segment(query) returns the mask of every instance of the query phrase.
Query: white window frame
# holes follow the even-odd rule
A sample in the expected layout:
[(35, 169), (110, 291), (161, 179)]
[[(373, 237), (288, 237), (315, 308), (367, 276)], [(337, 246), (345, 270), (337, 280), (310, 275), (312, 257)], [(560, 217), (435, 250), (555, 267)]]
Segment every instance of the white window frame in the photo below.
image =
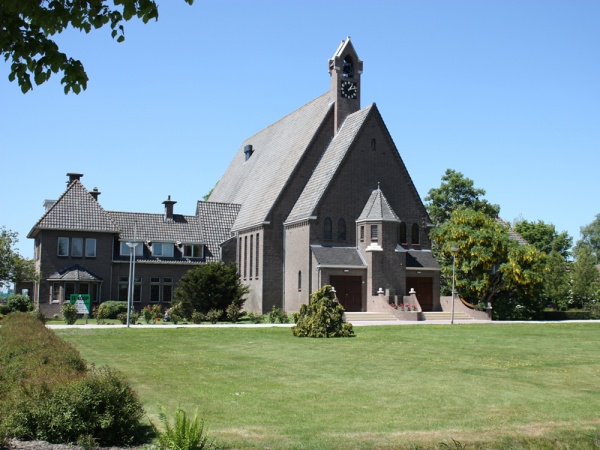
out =
[[(164, 242), (152, 242), (152, 256), (163, 257), (174, 257), (174, 243)], [(165, 248), (171, 251), (165, 253)]]

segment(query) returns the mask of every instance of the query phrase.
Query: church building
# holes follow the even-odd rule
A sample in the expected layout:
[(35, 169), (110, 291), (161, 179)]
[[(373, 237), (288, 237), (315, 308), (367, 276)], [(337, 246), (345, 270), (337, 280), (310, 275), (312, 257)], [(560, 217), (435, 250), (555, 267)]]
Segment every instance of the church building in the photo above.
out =
[(42, 280), (33, 287), (34, 302), (48, 313), (54, 313), (71, 294), (90, 294), (93, 302), (126, 299), (131, 252), (135, 251), (134, 304), (136, 310), (151, 302), (169, 304), (179, 278), (193, 266), (215, 260), (236, 261), (242, 282), (250, 287), (244, 309), (263, 314), (275, 306), (291, 313), (309, 301), (310, 294), (325, 284), (333, 285), (338, 299), (347, 311), (392, 312), (389, 303), (402, 303), (410, 292), (422, 311), (440, 310), (440, 266), (432, 255), (429, 234), (431, 224), (424, 206), (375, 103), (361, 107), (363, 65), (349, 37), (341, 43), (328, 63), (330, 86), (328, 91), (244, 141), (207, 201), (198, 201), (194, 215), (176, 215), (171, 197), (164, 201), (165, 214), (115, 212), (102, 209), (97, 188), (89, 192), (81, 182), (82, 174), (69, 174), (68, 188), (58, 200), (46, 203), (46, 212), (27, 236), (35, 240), (35, 259)]

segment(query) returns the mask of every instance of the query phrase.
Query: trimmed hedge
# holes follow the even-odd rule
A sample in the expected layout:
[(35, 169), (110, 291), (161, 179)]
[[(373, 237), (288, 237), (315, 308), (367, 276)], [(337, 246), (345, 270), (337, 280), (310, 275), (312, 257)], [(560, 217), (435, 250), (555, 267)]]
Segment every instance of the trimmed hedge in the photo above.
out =
[(97, 310), (96, 317), (100, 319), (117, 319), (118, 314), (127, 312), (127, 301), (118, 301), (110, 300), (102, 303), (98, 306)]
[(29, 313), (12, 313), (6, 317), (0, 330), (0, 443), (9, 438), (43, 440), (53, 443), (72, 443), (89, 436), (101, 445), (120, 445), (134, 443), (144, 412), (137, 395), (122, 375), (110, 368), (88, 369), (86, 363), (75, 348), (61, 339)]
[(543, 319), (549, 321), (574, 320), (589, 320), (597, 318), (592, 311), (584, 310), (575, 310), (571, 311), (543, 311)]

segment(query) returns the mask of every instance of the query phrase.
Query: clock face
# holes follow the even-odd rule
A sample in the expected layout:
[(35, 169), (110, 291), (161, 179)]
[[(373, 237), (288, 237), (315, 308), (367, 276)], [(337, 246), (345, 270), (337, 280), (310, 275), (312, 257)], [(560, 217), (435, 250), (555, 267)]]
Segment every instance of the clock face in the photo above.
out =
[(341, 95), (346, 98), (353, 99), (357, 99), (358, 89), (355, 83), (350, 81), (344, 81), (341, 85)]

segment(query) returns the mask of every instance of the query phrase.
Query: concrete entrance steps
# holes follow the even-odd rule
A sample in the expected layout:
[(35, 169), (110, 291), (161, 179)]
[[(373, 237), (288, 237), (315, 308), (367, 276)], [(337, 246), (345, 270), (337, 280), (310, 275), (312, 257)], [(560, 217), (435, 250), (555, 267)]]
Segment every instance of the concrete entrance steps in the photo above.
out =
[(351, 323), (363, 321), (388, 321), (393, 322), (398, 320), (397, 318), (391, 315), (386, 313), (368, 312), (345, 312), (346, 321)]
[[(434, 311), (436, 312), (424, 312), (422, 313), (425, 320), (429, 321), (438, 320), (451, 320), (451, 312)], [(472, 317), (467, 314), (463, 312), (459, 312), (455, 311), (454, 316), (454, 320), (472, 320)]]

